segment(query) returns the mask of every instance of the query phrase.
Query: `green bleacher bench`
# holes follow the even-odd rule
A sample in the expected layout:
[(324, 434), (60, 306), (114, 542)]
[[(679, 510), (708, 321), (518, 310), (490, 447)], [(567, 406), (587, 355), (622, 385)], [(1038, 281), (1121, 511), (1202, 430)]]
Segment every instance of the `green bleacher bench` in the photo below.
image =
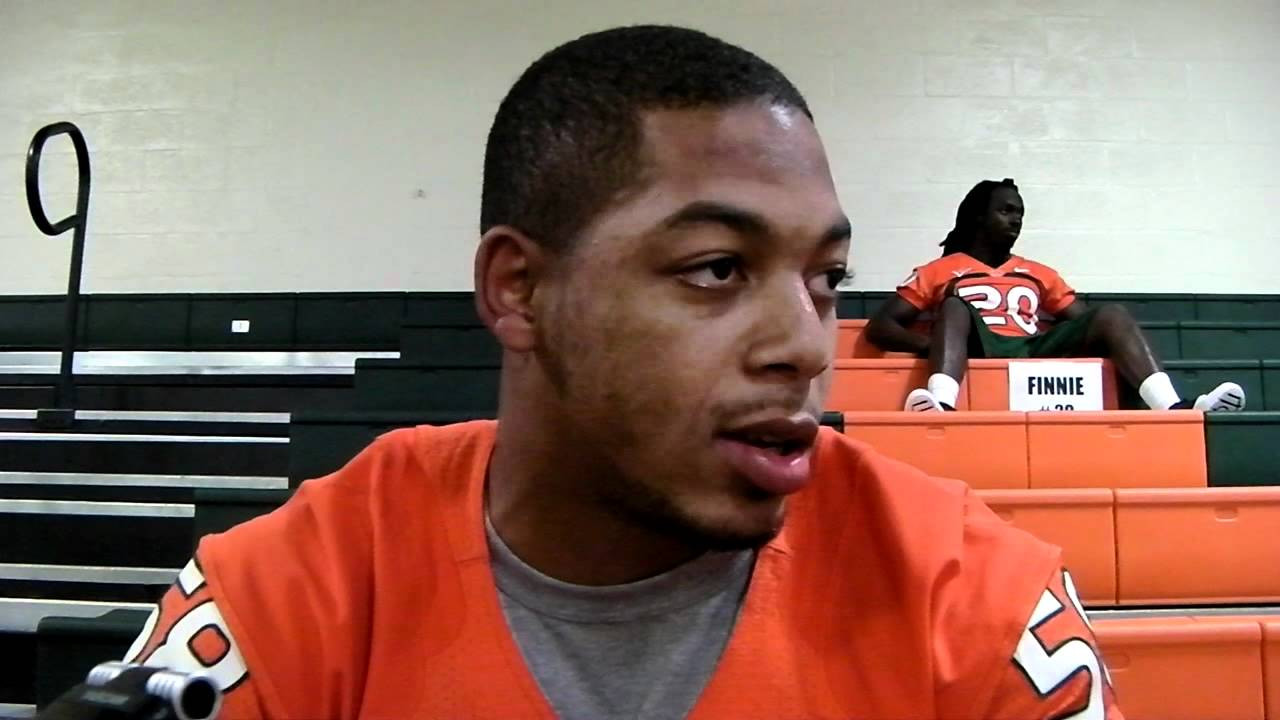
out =
[[(274, 294), (238, 294), (234, 295), (191, 296), (185, 320), (187, 325), (186, 346), (215, 350), (276, 350), (287, 351), (297, 347), (296, 326), (297, 300), (295, 296)], [(247, 332), (232, 332), (232, 322), (243, 321), (249, 323)]]
[(1176, 360), (1182, 358), (1179, 323), (1170, 321), (1141, 321), (1141, 327), (1143, 332), (1157, 357), (1163, 360)]
[(1209, 485), (1214, 486), (1247, 486), (1280, 485), (1280, 416), (1280, 412), (1244, 412), (1240, 413), (1206, 413), (1205, 424)]
[(1231, 381), (1238, 383), (1246, 393), (1246, 409), (1263, 410), (1267, 408), (1262, 371), (1262, 362), (1258, 360), (1172, 360), (1164, 363), (1164, 368), (1183, 397), (1193, 400), (1200, 395), (1208, 392), (1222, 382)]
[(191, 508), (144, 504), (133, 506), (124, 515), (117, 506), (69, 501), (70, 505), (37, 502), (31, 507), (6, 508), (0, 515), (0, 563), (31, 565), (67, 565), (164, 568), (181, 566), (189, 556), (187, 544), (191, 530)]
[(862, 293), (864, 305), (864, 316), (869, 318), (875, 315), (880, 309), (882, 305), (892, 297), (896, 295), (896, 291), (868, 291)]
[(483, 325), (476, 311), (474, 298), (472, 292), (436, 292), (432, 293), (409, 293), (406, 297), (402, 321), (406, 323), (416, 323), (465, 327), (479, 327)]
[(138, 294), (115, 294), (89, 297), (81, 311), (86, 315), (82, 348), (113, 349), (183, 350), (188, 348), (189, 299), (185, 296), (159, 298)]
[(401, 330), (400, 359), (407, 362), (422, 362), (442, 365), (492, 367), (500, 364), (502, 351), (499, 343), (487, 327), (468, 327), (415, 324), (405, 324)]
[(1090, 293), (1082, 297), (1090, 308), (1110, 304), (1118, 304), (1127, 308), (1134, 318), (1142, 322), (1172, 322), (1195, 319), (1196, 313), (1195, 295), (1189, 294), (1140, 294), (1118, 293)]
[[(57, 296), (0, 296), (0, 344), (7, 350), (28, 350), (57, 348), (61, 346), (65, 307), (65, 299)], [(81, 317), (81, 337), (83, 337), (83, 317)]]
[(295, 490), (259, 489), (197, 489), (194, 499), (194, 518), (192, 526), (192, 543), (188, 555), (192, 554), (200, 539), (206, 535), (223, 532), (234, 526), (258, 516), (268, 513), (282, 505)]
[(36, 634), (25, 630), (0, 630), (0, 704), (31, 705), (35, 704), (36, 664), (33, 660), (36, 656)]
[(857, 292), (841, 292), (837, 299), (836, 312), (838, 318), (845, 319), (858, 319), (867, 317), (864, 300), (861, 293)]
[[(80, 407), (88, 410), (268, 412), (288, 411), (294, 407), (323, 405), (350, 391), (353, 386), (353, 376), (349, 371), (333, 374), (274, 375), (209, 375), (93, 375), (77, 374), (77, 400)], [(54, 400), (54, 391), (51, 385), (56, 376), (27, 373), (0, 375), (0, 409), (18, 409), (48, 407)]]
[(1263, 384), (1266, 397), (1265, 410), (1280, 411), (1280, 359), (1263, 360), (1262, 365)]
[(36, 708), (43, 708), (78, 683), (83, 682), (89, 671), (98, 664), (110, 660), (120, 660), (140, 633), (149, 614), (147, 610), (116, 609), (95, 618), (83, 618), (50, 616), (42, 619), (37, 626), (36, 667)]
[(443, 367), (438, 364), (382, 359), (361, 358), (357, 360), (352, 409), (385, 410), (404, 410), (430, 412), (470, 412), (480, 414), (496, 412), (498, 397), (499, 367)]
[[(80, 348), (212, 349), (218, 347), (316, 349), (395, 349), (402, 323), (481, 328), (472, 292), (382, 292), (378, 293), (154, 294), (85, 294), (79, 327)], [(1116, 303), (1127, 306), (1139, 321), (1225, 321), (1280, 322), (1280, 295), (1210, 295), (1127, 293), (1082, 293), (1080, 297), (1091, 305)], [(58, 295), (0, 296), (0, 345), (10, 349), (57, 349), (61, 344), (63, 297)], [(842, 318), (862, 318), (875, 313), (892, 291), (845, 291), (837, 299), (837, 315)], [(230, 333), (230, 321), (243, 319), (251, 322), (249, 333)]]
[(350, 294), (302, 293), (297, 296), (295, 336), (300, 348), (347, 350), (356, 349), (395, 350), (399, 339), (399, 330), (405, 314), (406, 297), (401, 293), (366, 293)]
[(1280, 322), (1210, 322), (1197, 321), (1180, 323), (1182, 359), (1280, 359)]
[[(1280, 295), (1197, 295), (1195, 319), (1201, 321), (1272, 322), (1280, 322)], [(1185, 319), (1191, 319), (1189, 314)]]

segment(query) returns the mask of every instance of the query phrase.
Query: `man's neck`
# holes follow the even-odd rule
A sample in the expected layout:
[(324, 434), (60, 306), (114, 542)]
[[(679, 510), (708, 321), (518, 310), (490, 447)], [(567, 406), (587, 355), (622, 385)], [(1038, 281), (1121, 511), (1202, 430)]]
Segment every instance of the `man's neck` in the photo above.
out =
[(592, 486), (610, 480), (591, 467), (580, 448), (558, 453), (564, 438), (573, 435), (555, 431), (555, 424), (543, 418), (526, 417), (520, 410), (532, 407), (533, 403), (517, 403), (500, 413), (497, 441), (488, 471), (486, 500), (490, 521), (506, 545), (524, 562), (544, 574), (568, 583), (587, 585), (611, 585), (631, 582), (660, 574), (702, 555), (702, 550), (629, 520), (604, 505), (605, 499)]
[(972, 258), (992, 268), (998, 268), (1009, 260), (1012, 256), (1009, 246), (996, 247), (979, 239), (965, 252)]

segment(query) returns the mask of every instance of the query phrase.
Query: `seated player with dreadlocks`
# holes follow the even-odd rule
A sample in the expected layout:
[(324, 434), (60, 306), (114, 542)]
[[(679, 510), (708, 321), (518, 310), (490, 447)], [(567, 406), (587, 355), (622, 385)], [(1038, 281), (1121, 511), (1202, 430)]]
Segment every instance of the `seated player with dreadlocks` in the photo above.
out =
[[(1238, 383), (1226, 382), (1193, 401), (1181, 399), (1133, 317), (1122, 305), (1105, 305), (1088, 309), (1055, 270), (1011, 253), (1023, 225), (1024, 203), (1013, 180), (979, 182), (960, 203), (954, 228), (946, 237), (941, 258), (915, 269), (867, 325), (867, 338), (880, 349), (928, 355), (931, 374), (925, 387), (910, 392), (904, 409), (914, 411), (953, 410), (969, 358), (1037, 358), (1098, 356), (1111, 358), (1123, 378), (1137, 387), (1143, 400), (1153, 409), (1194, 409), (1206, 411), (1239, 411), (1245, 407), (1245, 395)], [(928, 337), (909, 329), (925, 311), (932, 314), (932, 328)], [(1042, 313), (1057, 321), (1046, 329), (1039, 321)]]

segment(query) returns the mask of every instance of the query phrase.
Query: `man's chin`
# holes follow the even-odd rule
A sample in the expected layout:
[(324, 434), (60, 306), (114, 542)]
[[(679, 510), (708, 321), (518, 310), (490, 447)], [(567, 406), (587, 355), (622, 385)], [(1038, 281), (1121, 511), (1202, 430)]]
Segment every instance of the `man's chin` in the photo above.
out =
[(683, 527), (679, 531), (690, 544), (711, 551), (733, 551), (761, 548), (774, 539), (782, 529), (786, 506), (776, 505), (767, 512), (765, 517), (749, 517), (745, 515), (763, 515), (764, 508), (752, 508), (742, 516), (723, 518), (709, 518), (681, 517), (678, 521)]
[[(785, 508), (776, 507), (765, 517), (749, 517), (750, 511), (736, 517), (710, 517), (692, 512), (686, 512), (667, 506), (664, 512), (650, 513), (643, 519), (653, 530), (677, 539), (686, 546), (704, 551), (721, 552), (759, 549), (774, 539), (782, 529)], [(764, 508), (750, 508), (758, 514)]]
[(732, 551), (761, 548), (775, 538), (782, 528), (786, 509), (786, 497), (768, 494), (744, 493), (740, 490), (693, 500), (664, 494), (638, 483), (625, 483), (611, 488), (604, 498), (613, 510), (633, 524), (646, 527), (652, 532), (675, 539), (689, 548), (705, 551)]
[(776, 537), (781, 530), (781, 526), (764, 531), (754, 532), (711, 532), (703, 533), (701, 546), (708, 551), (719, 552), (729, 552), (747, 550), (757, 550), (764, 547)]

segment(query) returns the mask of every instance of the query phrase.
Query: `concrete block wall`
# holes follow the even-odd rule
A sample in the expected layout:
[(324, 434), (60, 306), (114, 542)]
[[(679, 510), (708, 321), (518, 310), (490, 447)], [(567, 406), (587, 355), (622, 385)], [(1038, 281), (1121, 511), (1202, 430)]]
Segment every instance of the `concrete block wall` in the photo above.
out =
[[(1021, 252), (1055, 265), (1082, 291), (1275, 292), (1280, 254), (1280, 3), (1275, 0), (902, 0), (764, 0), (680, 2), (450, 0), (161, 2), (149, 0), (2, 0), (0, 9), (0, 293), (61, 292), (70, 238), (48, 239), (34, 230), (22, 194), (23, 154), (33, 131), (47, 122), (71, 118), (84, 129), (93, 151), (94, 175), (85, 288), (97, 292), (469, 289), (471, 254), (475, 244), (483, 141), (497, 103), (513, 79), (536, 55), (582, 32), (633, 22), (670, 22), (698, 27), (748, 47), (779, 65), (809, 97), (828, 147), (839, 189), (856, 229), (854, 288), (887, 289), (934, 255), (964, 192), (978, 179), (1014, 176), (1029, 206)], [(66, 148), (50, 146), (42, 181), (50, 213), (70, 211), (73, 174)]]

